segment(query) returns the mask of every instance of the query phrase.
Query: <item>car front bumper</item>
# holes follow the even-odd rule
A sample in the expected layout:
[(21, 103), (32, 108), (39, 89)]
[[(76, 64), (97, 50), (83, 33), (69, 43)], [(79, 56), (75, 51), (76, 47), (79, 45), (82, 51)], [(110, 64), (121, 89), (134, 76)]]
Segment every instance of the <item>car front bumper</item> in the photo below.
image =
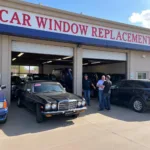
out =
[(84, 107), (81, 107), (83, 108), (69, 109), (71, 110), (57, 111), (51, 111), (47, 112), (43, 112), (41, 113), (45, 116), (52, 115), (50, 116), (57, 115), (63, 115), (76, 114), (83, 112), (88, 108)]
[(6, 120), (7, 119), (8, 109), (0, 109), (0, 122)]

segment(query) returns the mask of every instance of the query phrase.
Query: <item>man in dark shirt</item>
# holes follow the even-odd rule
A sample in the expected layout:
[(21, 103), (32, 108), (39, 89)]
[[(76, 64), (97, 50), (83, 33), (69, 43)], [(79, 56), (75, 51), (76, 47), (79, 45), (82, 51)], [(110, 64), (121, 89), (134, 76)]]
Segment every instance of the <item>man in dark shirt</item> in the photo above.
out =
[(111, 109), (110, 102), (110, 91), (112, 84), (111, 80), (110, 82), (110, 77), (108, 74), (106, 77), (106, 81), (103, 83), (104, 87), (103, 94), (104, 92), (104, 99), (105, 109), (110, 110)]
[(90, 97), (91, 89), (90, 91), (91, 87), (91, 86), (95, 89), (96, 88), (92, 82), (88, 79), (88, 75), (86, 73), (84, 76), (83, 85), (84, 97), (86, 101), (88, 106), (90, 106)]

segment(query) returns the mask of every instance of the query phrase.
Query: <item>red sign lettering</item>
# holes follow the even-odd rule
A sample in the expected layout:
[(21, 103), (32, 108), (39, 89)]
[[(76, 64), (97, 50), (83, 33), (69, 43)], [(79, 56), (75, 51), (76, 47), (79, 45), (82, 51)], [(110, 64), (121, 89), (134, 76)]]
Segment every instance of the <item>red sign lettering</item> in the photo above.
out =
[(105, 37), (103, 35), (103, 31), (104, 29), (103, 28), (99, 28), (99, 37), (101, 38)]
[(8, 11), (6, 10), (0, 10), (0, 21), (3, 22), (8, 22), (8, 20), (4, 20), (3, 16), (3, 12), (4, 13), (8, 14)]
[(78, 25), (75, 23), (74, 22), (71, 26), (71, 29), (72, 33), (77, 34), (79, 29), (78, 30)]
[(142, 38), (142, 36), (140, 35), (138, 35), (138, 43), (143, 43)]
[(69, 32), (70, 30), (70, 24), (69, 23), (64, 21), (63, 24), (63, 32)]
[(124, 41), (127, 41), (127, 33), (125, 32), (123, 32), (122, 37)]
[(108, 38), (108, 35), (110, 35), (110, 30), (106, 29), (105, 30), (104, 38)]
[(137, 43), (137, 34), (135, 35), (136, 34), (132, 34), (132, 42), (133, 42)]
[(96, 27), (92, 27), (92, 36), (94, 37), (98, 37), (97, 34), (97, 28)]
[(60, 21), (54, 20), (54, 30), (57, 31), (57, 30), (61, 31), (62, 21)]
[(31, 26), (30, 22), (31, 18), (28, 14), (22, 14), (23, 16), (23, 24), (21, 25), (27, 26)]
[(81, 35), (86, 35), (87, 34), (88, 26), (79, 24), (79, 28), (81, 32)]
[(21, 23), (19, 19), (19, 17), (16, 11), (13, 15), (13, 16), (10, 22), (11, 23), (13, 24), (15, 20), (17, 24), (20, 25), (21, 25)]
[(114, 40), (116, 38), (114, 37), (113, 36), (113, 30), (110, 30), (110, 39)]
[(38, 22), (38, 27), (41, 28), (45, 29), (48, 18), (40, 17), (36, 16), (37, 24)]
[(121, 40), (122, 42), (122, 36), (119, 30), (116, 40)]

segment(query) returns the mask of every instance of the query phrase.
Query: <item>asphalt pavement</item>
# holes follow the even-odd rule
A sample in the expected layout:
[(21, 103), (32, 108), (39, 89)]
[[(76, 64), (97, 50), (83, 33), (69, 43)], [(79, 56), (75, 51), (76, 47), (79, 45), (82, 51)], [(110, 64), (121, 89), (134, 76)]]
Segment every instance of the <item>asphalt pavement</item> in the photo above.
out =
[(150, 112), (148, 112), (141, 114), (134, 112), (131, 110), (123, 107), (113, 106), (111, 111), (98, 112), (98, 103), (96, 100), (92, 100), (92, 106), (87, 108), (89, 109), (86, 112), (81, 114), (78, 119), (74, 119), (70, 117), (53, 117), (41, 124), (36, 123), (35, 117), (32, 113), (27, 110), (23, 108), (17, 108), (15, 103), (12, 103), (9, 111), (9, 115), (8, 122), (4, 125), (0, 125), (0, 150), (135, 150), (150, 150), (150, 141), (149, 143), (150, 135)]

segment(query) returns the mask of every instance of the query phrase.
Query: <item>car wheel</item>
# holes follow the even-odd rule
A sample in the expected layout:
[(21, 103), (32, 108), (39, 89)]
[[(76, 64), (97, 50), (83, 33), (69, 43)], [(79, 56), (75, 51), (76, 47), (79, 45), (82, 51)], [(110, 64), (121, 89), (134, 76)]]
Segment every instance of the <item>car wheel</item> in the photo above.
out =
[(20, 109), (22, 106), (21, 98), (19, 96), (17, 99), (17, 105)]
[(0, 124), (5, 124), (7, 121), (7, 117), (5, 120), (1, 121), (0, 120)]
[(140, 98), (135, 98), (132, 102), (132, 107), (134, 111), (141, 113), (145, 111), (145, 106), (143, 100)]
[(37, 123), (42, 123), (44, 120), (44, 118), (41, 112), (40, 105), (38, 104), (36, 104), (36, 119)]
[(78, 118), (79, 114), (75, 114), (71, 116), (74, 118)]

